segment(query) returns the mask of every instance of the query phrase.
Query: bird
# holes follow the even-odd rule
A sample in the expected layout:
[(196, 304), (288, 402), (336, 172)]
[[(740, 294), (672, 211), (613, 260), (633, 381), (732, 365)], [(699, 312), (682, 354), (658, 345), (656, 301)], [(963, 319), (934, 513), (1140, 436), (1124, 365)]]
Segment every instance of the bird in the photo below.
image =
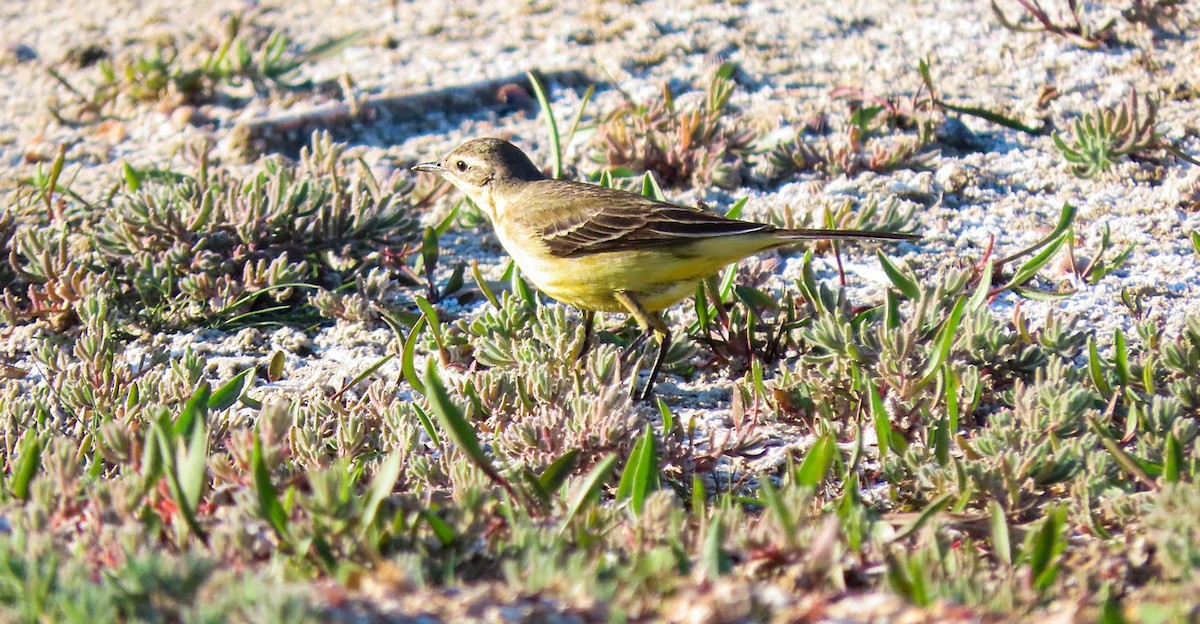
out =
[(919, 238), (913, 234), (846, 229), (786, 229), (767, 224), (724, 217), (704, 209), (657, 200), (633, 192), (546, 176), (516, 144), (497, 138), (477, 138), (466, 141), (438, 161), (416, 164), (411, 170), (439, 174), (466, 195), (487, 216), (501, 244), (523, 274), (540, 291), (583, 312), (584, 338), (576, 361), (583, 361), (589, 349), (596, 312), (617, 312), (632, 315), (642, 332), (629, 349), (636, 349), (654, 334), (660, 344), (640, 400), (649, 401), (672, 340), (672, 333), (660, 313), (696, 291), (697, 283), (732, 263), (767, 250), (804, 241), (829, 240), (905, 241)]

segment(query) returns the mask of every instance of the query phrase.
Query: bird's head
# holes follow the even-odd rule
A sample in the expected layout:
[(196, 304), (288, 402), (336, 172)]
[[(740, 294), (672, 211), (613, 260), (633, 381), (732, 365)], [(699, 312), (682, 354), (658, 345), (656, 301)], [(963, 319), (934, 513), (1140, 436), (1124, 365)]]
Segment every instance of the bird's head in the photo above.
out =
[(469, 197), (494, 220), (498, 210), (503, 209), (504, 197), (519, 188), (522, 183), (544, 179), (544, 175), (519, 148), (507, 141), (494, 138), (479, 138), (468, 141), (456, 148), (439, 161), (417, 164), (412, 170), (436, 173), (447, 179)]

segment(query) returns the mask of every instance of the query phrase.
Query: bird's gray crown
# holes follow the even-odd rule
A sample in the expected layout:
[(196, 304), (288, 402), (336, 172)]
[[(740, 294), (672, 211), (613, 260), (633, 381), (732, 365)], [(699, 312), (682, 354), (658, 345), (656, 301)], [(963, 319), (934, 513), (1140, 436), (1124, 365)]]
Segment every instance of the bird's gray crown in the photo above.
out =
[(451, 167), (456, 157), (468, 157), (493, 170), (494, 174), (515, 180), (532, 181), (544, 179), (544, 175), (519, 148), (507, 141), (495, 138), (478, 138), (465, 143), (453, 151), (446, 159), (445, 166)]

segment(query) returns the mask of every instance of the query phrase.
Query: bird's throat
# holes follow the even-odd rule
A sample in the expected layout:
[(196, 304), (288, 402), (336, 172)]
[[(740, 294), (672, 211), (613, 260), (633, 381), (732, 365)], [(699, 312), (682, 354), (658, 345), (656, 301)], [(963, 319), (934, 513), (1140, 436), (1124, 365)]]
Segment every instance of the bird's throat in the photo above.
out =
[(485, 212), (487, 216), (493, 224), (497, 223), (499, 211), (495, 196), (489, 187), (484, 187), (467, 194), (477, 207)]

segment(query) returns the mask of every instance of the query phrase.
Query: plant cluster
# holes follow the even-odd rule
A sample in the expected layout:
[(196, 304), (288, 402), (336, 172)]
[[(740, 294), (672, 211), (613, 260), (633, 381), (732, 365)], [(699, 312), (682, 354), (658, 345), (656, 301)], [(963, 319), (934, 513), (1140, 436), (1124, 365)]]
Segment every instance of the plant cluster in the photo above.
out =
[[(878, 254), (892, 285), (880, 305), (859, 306), (839, 287), (817, 281), (810, 251), (790, 295), (733, 283), (732, 271), (698, 293), (690, 333), (700, 339), (692, 357), (711, 357), (736, 376), (730, 426), (719, 431), (660, 402), (653, 414), (632, 404), (621, 349), (634, 334), (628, 327), (603, 332), (584, 365), (576, 364), (583, 333), (570, 310), (543, 302), (511, 267), (505, 293), (473, 272), (486, 309), (455, 320), (409, 285), (418, 313), (384, 306), (379, 314), (397, 329), (400, 346), (332, 393), (318, 390), (291, 402), (275, 397), (256, 379), (286, 376), (275, 355), (217, 380), (203, 357), (191, 351), (131, 360), (123, 354), (130, 318), (105, 291), (84, 294), (76, 332), (43, 336), (34, 357), (47, 384), (10, 383), (0, 398), (0, 439), (7, 466), (0, 501), (11, 532), (0, 540), (0, 588), (0, 605), (14, 615), (46, 613), (67, 622), (102, 613), (124, 618), (328, 618), (372, 583), (391, 591), (493, 578), (520, 594), (536, 591), (559, 611), (603, 619), (660, 617), (684, 608), (721, 608), (744, 619), (786, 613), (793, 605), (751, 599), (733, 604), (702, 589), (713, 582), (752, 588), (781, 583), (831, 593), (887, 588), (919, 607), (949, 601), (982, 611), (1032, 613), (1082, 588), (1086, 612), (1142, 614), (1180, 604), (1193, 578), (1200, 456), (1200, 318), (1176, 339), (1165, 339), (1153, 321), (1140, 321), (1135, 337), (1117, 332), (1106, 355), (1094, 336), (1067, 320), (1052, 317), (1036, 327), (1019, 310), (1006, 322), (988, 311), (991, 298), (1063, 296), (1038, 274), (1073, 242), (1073, 210), (1067, 206), (1054, 232), (1025, 250), (925, 276)], [(745, 462), (772, 444), (765, 427), (810, 432), (812, 442), (780, 463), (750, 471)], [(343, 598), (320, 602), (285, 580), (343, 578)], [(1131, 559), (1128, 542), (1147, 543), (1146, 559)], [(895, 219), (876, 207), (861, 219)], [(44, 533), (53, 525), (79, 526), (79, 531)], [(200, 608), (202, 592), (225, 597)], [(400, 375), (380, 373), (396, 357)], [(1111, 572), (1102, 580), (1087, 572), (1099, 566)]]
[(1020, 32), (1044, 32), (1061, 37), (1082, 48), (1095, 50), (1113, 39), (1114, 18), (1097, 27), (1087, 24), (1083, 17), (1083, 8), (1079, 0), (1066, 0), (1066, 8), (1070, 21), (1066, 23), (1058, 21), (1049, 14), (1039, 0), (1015, 0), (1023, 12), (1017, 20), (1010, 19), (996, 2), (992, 0), (991, 6), (994, 14), (1002, 26), (1009, 30)]
[[(827, 176), (854, 176), (865, 171), (884, 173), (901, 169), (927, 169), (938, 155), (939, 142), (957, 148), (970, 147), (975, 143), (966, 127), (946, 113), (966, 115), (1033, 136), (1049, 135), (1053, 127), (1048, 120), (1035, 127), (989, 108), (954, 103), (944, 98), (935, 87), (929, 60), (921, 60), (917, 68), (922, 83), (908, 104), (846, 88), (835, 90), (835, 97), (849, 101), (848, 112), (841, 124), (820, 116), (790, 136), (754, 144), (754, 134), (736, 129), (746, 124), (737, 114), (727, 112), (726, 103), (733, 84), (726, 76), (732, 73), (732, 64), (721, 65), (710, 84), (705, 105), (677, 112), (674, 95), (666, 89), (662, 97), (643, 104), (627, 104), (602, 117), (597, 126), (595, 160), (606, 167), (601, 173), (630, 179), (641, 172), (652, 171), (662, 183), (672, 186), (687, 182), (728, 187), (742, 184), (744, 169), (761, 161), (767, 178), (774, 183), (798, 172), (815, 171)], [(1156, 154), (1166, 153), (1194, 165), (1200, 163), (1162, 136), (1156, 126), (1157, 102), (1147, 97), (1141, 109), (1135, 89), (1120, 107), (1099, 109), (1076, 119), (1070, 139), (1054, 132), (1052, 141), (1079, 177), (1094, 177), (1125, 157), (1140, 160), (1154, 160)], [(562, 152), (552, 114), (547, 115), (556, 151), (555, 177), (562, 175)], [(544, 110), (550, 110), (543, 86), (537, 94)], [(584, 109), (580, 108), (567, 142), (578, 127)]]
[(1184, 153), (1165, 139), (1158, 131), (1156, 119), (1158, 103), (1146, 97), (1144, 114), (1139, 108), (1137, 90), (1130, 90), (1129, 98), (1117, 108), (1101, 108), (1083, 115), (1074, 121), (1072, 135), (1069, 142), (1057, 133), (1053, 135), (1054, 145), (1071, 165), (1072, 172), (1080, 178), (1090, 178), (1102, 173), (1125, 157), (1137, 160), (1153, 160), (1155, 153), (1167, 152), (1193, 164), (1200, 163)]
[[(665, 86), (662, 96), (640, 104), (629, 101), (599, 118), (593, 143), (593, 160), (604, 166), (602, 172), (618, 178), (632, 178), (649, 171), (665, 186), (709, 185), (732, 189), (744, 183), (747, 171), (756, 164), (763, 163), (767, 178), (774, 182), (800, 171), (818, 171), (828, 176), (854, 176), (864, 171), (887, 172), (903, 168), (924, 169), (937, 154), (929, 148), (934, 137), (926, 115), (903, 110), (887, 100), (869, 101), (861, 93), (838, 94), (850, 100), (846, 119), (835, 132), (824, 119), (782, 140), (758, 139), (756, 132), (746, 129), (746, 120), (727, 104), (737, 84), (731, 79), (736, 67), (726, 62), (716, 69), (700, 104), (690, 107), (676, 103), (676, 96)], [(896, 130), (919, 130), (915, 137), (888, 136)], [(549, 109), (544, 94), (538, 93), (544, 111)], [(551, 127), (552, 138), (557, 136), (557, 127)]]
[[(58, 173), (36, 178), (32, 186), (18, 191), (11, 201), (14, 222), (5, 227), (9, 279), (0, 311), (10, 324), (48, 318), (58, 330), (70, 326), (82, 301), (95, 291), (107, 291), (134, 325), (149, 329), (206, 325), (241, 326), (257, 322), (311, 322), (311, 308), (303, 304), (310, 291), (340, 290), (352, 286), (381, 288), (362, 276), (385, 260), (379, 252), (411, 243), (415, 235), (415, 215), (406, 197), (412, 187), (405, 179), (376, 180), (364, 164), (344, 157), (342, 149), (326, 136), (315, 136), (312, 146), (302, 152), (298, 165), (269, 162), (258, 172), (243, 178), (209, 168), (205, 155), (195, 175), (124, 167), (124, 182), (100, 202), (85, 202), (58, 187)], [(52, 206), (49, 219), (35, 208)], [(61, 156), (50, 171), (62, 172)]]
[(1179, 21), (1186, 16), (1181, 8), (1186, 4), (1186, 0), (1133, 0), (1127, 9), (1122, 11), (1122, 16), (1131, 23), (1144, 25), (1156, 34), (1170, 32), (1177, 34), (1181, 33), (1186, 27)]
[(220, 96), (248, 90), (251, 94), (307, 88), (312, 84), (300, 78), (302, 68), (312, 62), (339, 52), (358, 36), (354, 34), (322, 42), (303, 49), (285, 33), (272, 30), (258, 23), (253, 15), (237, 14), (226, 17), (220, 34), (201, 33), (173, 37), (147, 45), (145, 49), (129, 52), (115, 59), (101, 58), (97, 63), (99, 78), (90, 93), (73, 85), (58, 71), (50, 69), (51, 76), (66, 88), (76, 100), (72, 104), (54, 108), (57, 116), (65, 121), (88, 121), (104, 114), (117, 102), (122, 100), (134, 103), (159, 102), (174, 106), (212, 102)]
[[(927, 123), (923, 116), (911, 111), (902, 111), (892, 103), (886, 101), (865, 105), (860, 94), (845, 93), (850, 99), (849, 112), (839, 131), (823, 128), (824, 134), (818, 134), (804, 128), (792, 138), (779, 142), (765, 155), (770, 179), (780, 179), (798, 171), (818, 171), (827, 176), (843, 175), (852, 177), (866, 171), (885, 173), (901, 169), (927, 169), (938, 154), (931, 146), (934, 136), (923, 126)], [(916, 136), (892, 135), (896, 130), (901, 130), (921, 128)]]
[[(852, 301), (845, 279), (818, 281), (814, 255), (842, 252), (835, 244), (808, 250), (792, 285), (769, 281), (771, 259), (747, 262), (701, 284), (689, 308), (670, 320), (683, 340), (669, 353), (667, 371), (690, 382), (701, 368), (733, 379), (727, 422), (706, 422), (663, 399), (649, 408), (631, 402), (639, 356), (633, 327), (602, 318), (586, 359), (582, 324), (572, 310), (543, 301), (511, 263), (498, 284), (443, 244), (462, 207), (421, 231), (413, 186), (401, 177), (383, 179), (321, 134), (295, 163), (266, 160), (250, 173), (234, 173), (200, 153), (194, 173), (122, 167), (120, 182), (98, 200), (71, 191), (63, 156), (36, 171), (0, 209), (0, 316), (30, 331), (29, 371), (5, 366), (0, 398), (0, 619), (64, 621), (355, 621), (423, 615), (458, 621), (499, 605), (521, 605), (532, 618), (803, 620), (867, 591), (887, 591), (918, 607), (1033, 619), (1068, 601), (1089, 621), (1187, 621), (1200, 563), (1200, 316), (1169, 338), (1128, 291), (1133, 330), (1102, 336), (1070, 318), (1029, 319), (1020, 301), (1069, 298), (1071, 284), (1108, 280), (1137, 249), (1115, 247), (1105, 227), (1093, 249), (1079, 248), (1070, 204), (1048, 236), (1011, 254), (915, 266), (876, 253), (889, 284), (880, 302)], [(678, 106), (668, 91), (659, 102), (627, 106), (600, 121), (597, 154), (609, 166), (642, 170), (641, 192), (662, 199), (658, 183), (735, 185), (753, 151), (728, 106), (732, 69), (725, 65), (697, 107)], [(813, 147), (803, 135), (768, 156), (780, 170), (820, 169), (828, 175), (923, 165), (947, 110), (1034, 134), (1042, 132), (988, 110), (948, 102), (935, 91), (927, 62), (920, 64), (923, 89), (906, 108), (855, 92), (840, 144)], [(226, 371), (194, 349), (164, 350), (158, 330), (285, 324), (306, 327), (331, 319), (385, 324), (396, 344), (339, 384), (281, 391), (279, 383), (295, 373), (287, 353), (250, 354)], [(1089, 174), (1164, 144), (1134, 98), (1127, 110), (1077, 124), (1075, 140), (1054, 139)], [(835, 205), (819, 223), (786, 211), (772, 216), (780, 225), (911, 231), (916, 214), (896, 201)], [(583, 109), (562, 141), (541, 81), (530, 78), (551, 132), (556, 178)], [(134, 71), (139, 80), (165, 76), (167, 93), (187, 85), (173, 60)], [(914, 134), (911, 149), (885, 141), (893, 129)], [(1064, 255), (1073, 275), (1065, 280), (1045, 274)], [(988, 305), (1000, 297), (1015, 304), (1002, 319)], [(257, 45), (228, 43), (224, 54), (237, 58)]]
[(737, 121), (728, 104), (736, 85), (731, 77), (736, 66), (725, 62), (714, 71), (703, 100), (697, 105), (677, 104), (674, 94), (665, 85), (661, 96), (648, 102), (628, 102), (607, 114), (599, 121), (595, 138), (595, 160), (611, 170), (654, 173), (662, 184), (672, 186), (711, 184), (723, 188), (735, 188), (741, 184), (745, 162), (751, 153), (754, 133), (737, 127)]

